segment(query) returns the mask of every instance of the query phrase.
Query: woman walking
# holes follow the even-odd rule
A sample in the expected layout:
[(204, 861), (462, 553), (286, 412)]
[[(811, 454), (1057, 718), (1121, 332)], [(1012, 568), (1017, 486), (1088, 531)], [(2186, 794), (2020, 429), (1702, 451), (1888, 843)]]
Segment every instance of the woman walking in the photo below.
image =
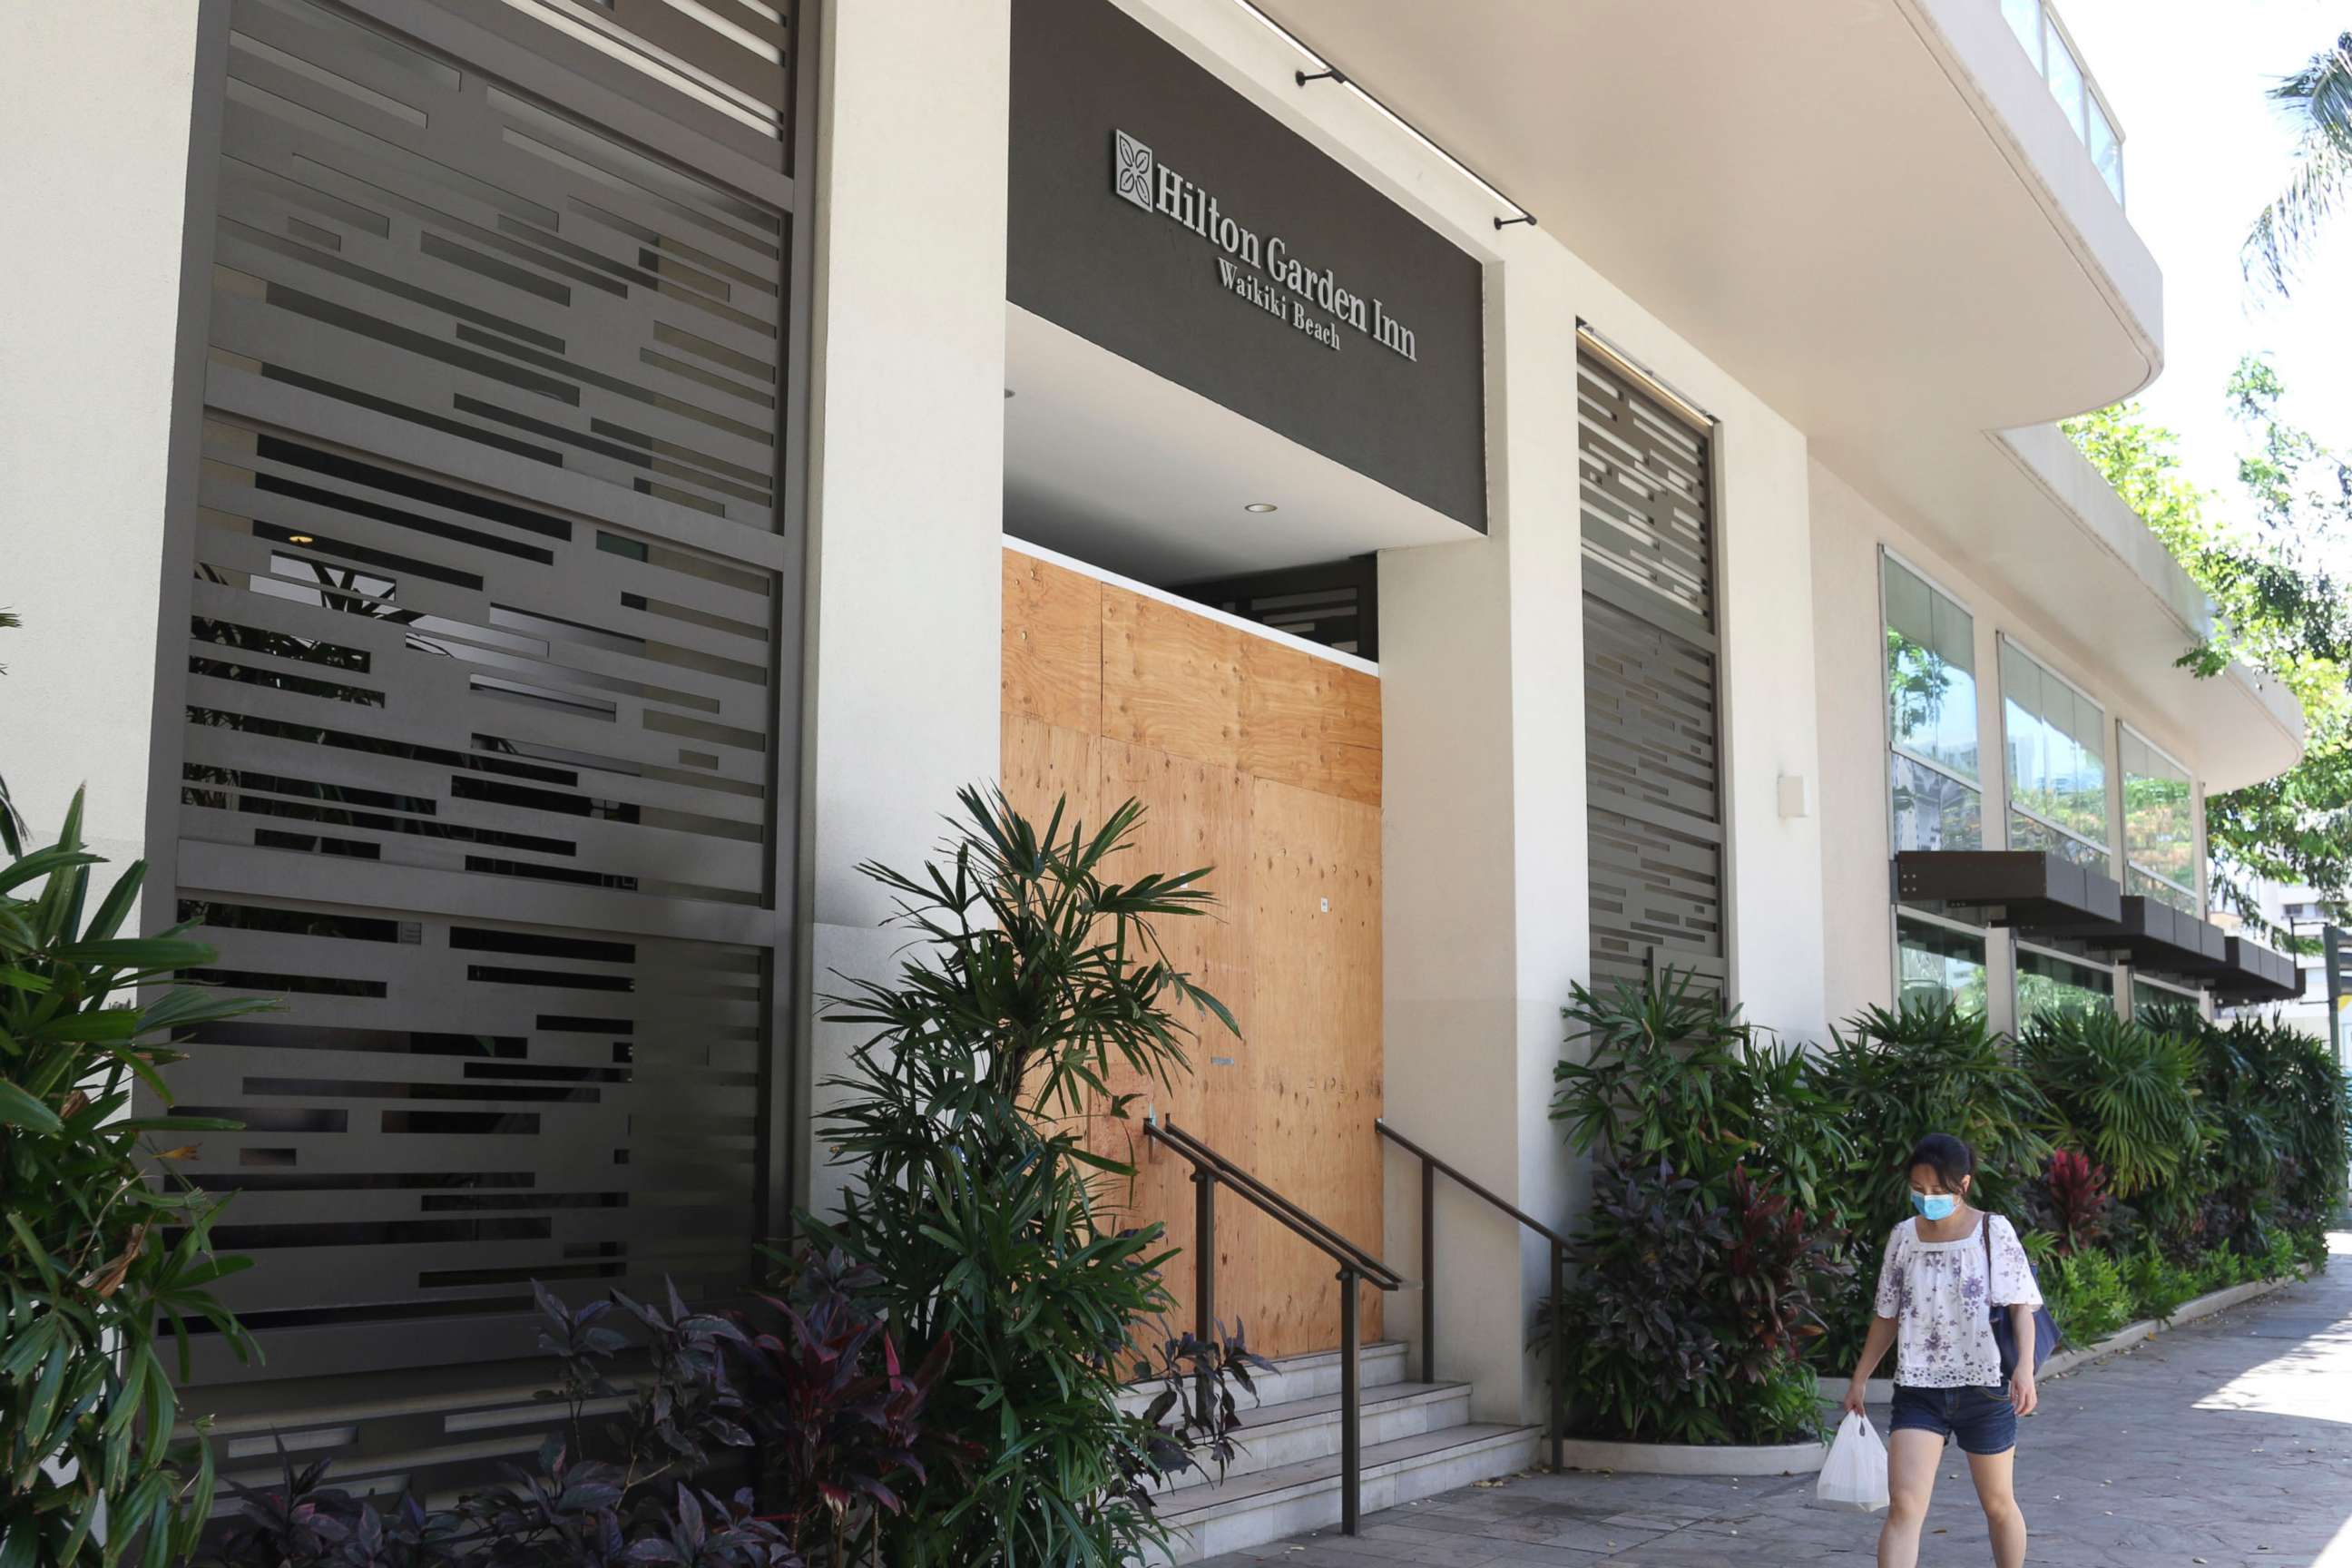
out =
[[(2038, 1402), (2033, 1370), (2034, 1310), (2042, 1300), (2023, 1249), (2009, 1220), (1982, 1213), (1967, 1201), (1976, 1171), (1972, 1152), (1958, 1139), (1937, 1133), (1922, 1140), (1909, 1157), (1909, 1180), (1916, 1217), (1897, 1224), (1887, 1241), (1876, 1293), (1875, 1316), (1843, 1404), (1845, 1411), (1863, 1412), (1867, 1379), (1891, 1344), (1898, 1350), (1889, 1440), (1889, 1509), (1878, 1546), (1878, 1568), (1916, 1568), (1921, 1532), (1947, 1438), (1956, 1439), (1965, 1454), (1989, 1526), (1996, 1568), (2022, 1568), (2028, 1531), (2013, 1494), (2012, 1471), (2018, 1417), (2031, 1414)], [(2006, 1306), (2015, 1331), (2016, 1367), (2005, 1388), (1988, 1306)]]

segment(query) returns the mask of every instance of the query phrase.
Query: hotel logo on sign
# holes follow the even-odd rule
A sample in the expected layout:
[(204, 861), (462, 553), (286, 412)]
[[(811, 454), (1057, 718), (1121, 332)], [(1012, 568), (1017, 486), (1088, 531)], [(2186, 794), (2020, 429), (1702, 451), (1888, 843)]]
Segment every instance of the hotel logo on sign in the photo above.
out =
[(1279, 234), (1263, 238), (1223, 211), (1219, 199), (1157, 160), (1151, 148), (1122, 130), (1114, 130), (1111, 162), (1113, 195), (1144, 211), (1159, 214), (1194, 232), (1222, 253), (1214, 260), (1221, 287), (1338, 353), (1342, 344), (1338, 324), (1342, 322), (1412, 363), (1418, 360), (1414, 333), (1386, 312), (1380, 300), (1359, 294), (1340, 284), (1330, 268), (1316, 268), (1299, 258)]

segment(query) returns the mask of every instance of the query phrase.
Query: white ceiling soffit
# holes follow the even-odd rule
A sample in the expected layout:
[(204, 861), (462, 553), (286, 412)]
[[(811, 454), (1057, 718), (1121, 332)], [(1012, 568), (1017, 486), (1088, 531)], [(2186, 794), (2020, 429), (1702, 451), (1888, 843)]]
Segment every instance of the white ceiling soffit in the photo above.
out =
[[(1007, 305), (1005, 424), (1004, 531), (1145, 583), (1166, 584), (1338, 560), (1384, 549), (1478, 538), (1474, 530), (1016, 306)], [(1275, 513), (1249, 513), (1252, 503), (1272, 503)]]
[(1259, 0), (1276, 20), (1531, 211), (1552, 237), (1806, 432), (1814, 456), (1886, 503), (1933, 503), (1932, 480), (1920, 468), (1983, 431), (2045, 422), (2116, 402), (2147, 384), (2160, 363), (2161, 276), (1991, 0)]

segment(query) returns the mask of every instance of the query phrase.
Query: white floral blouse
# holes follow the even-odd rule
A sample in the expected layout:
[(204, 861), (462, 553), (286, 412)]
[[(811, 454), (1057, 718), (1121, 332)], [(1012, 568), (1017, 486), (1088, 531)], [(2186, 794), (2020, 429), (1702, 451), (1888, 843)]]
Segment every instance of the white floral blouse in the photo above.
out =
[(2023, 1249), (2011, 1223), (1999, 1215), (1984, 1215), (1979, 1226), (1990, 1226), (1992, 1276), (1987, 1279), (1987, 1249), (1977, 1227), (1957, 1240), (1935, 1242), (1919, 1239), (1916, 1220), (1905, 1220), (1893, 1228), (1886, 1246), (1875, 1298), (1875, 1314), (1898, 1319), (1895, 1383), (1917, 1388), (1990, 1387), (2002, 1384), (1998, 1350), (1988, 1318), (1987, 1305), (2041, 1304), (2042, 1299)]

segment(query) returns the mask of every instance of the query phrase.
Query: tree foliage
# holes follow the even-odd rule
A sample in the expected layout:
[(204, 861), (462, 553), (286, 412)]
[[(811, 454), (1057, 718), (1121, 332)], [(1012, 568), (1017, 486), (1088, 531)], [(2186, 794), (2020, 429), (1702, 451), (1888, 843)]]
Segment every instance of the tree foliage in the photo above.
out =
[(2251, 355), (2240, 362), (2229, 383), (2230, 407), (2250, 441), (2238, 468), (2245, 501), (2236, 520), (2182, 474), (2175, 433), (2148, 422), (2138, 404), (2126, 404), (2067, 422), (2066, 432), (2216, 604), (2212, 636), (2185, 650), (2179, 662), (2202, 678), (2214, 678), (2236, 659), (2284, 684), (2303, 707), (2307, 729), (2299, 765), (2274, 778), (2208, 798), (2206, 815), (2213, 904), (2236, 912), (2257, 931), (2281, 937), (2260, 908), (2260, 882), (2306, 886), (2340, 914), (2352, 895), (2352, 616), (2339, 574), (2352, 543), (2352, 461), (2279, 416), (2284, 387), (2267, 361)]
[(874, 864), (860, 868), (898, 900), (897, 924), (919, 940), (892, 983), (856, 982), (828, 1019), (872, 1031), (825, 1089), (835, 1097), (821, 1131), (857, 1179), (837, 1218), (806, 1220), (811, 1231), (876, 1269), (889, 1320), (915, 1348), (953, 1341), (933, 1417), (986, 1452), (966, 1475), (932, 1474), (885, 1529), (885, 1558), (917, 1568), (987, 1563), (1114, 1564), (1155, 1552), (1167, 1534), (1151, 1513), (1152, 1487), (1202, 1458), (1222, 1461), (1236, 1415), (1223, 1380), (1246, 1381), (1252, 1358), (1239, 1342), (1167, 1341), (1160, 1397), (1139, 1415), (1119, 1407), (1125, 1379), (1155, 1374), (1132, 1348), (1143, 1325), (1176, 1307), (1159, 1270), (1171, 1255), (1160, 1224), (1118, 1228), (1112, 1191), (1133, 1169), (1087, 1146), (1087, 1117), (1125, 1118), (1139, 1097), (1119, 1085), (1168, 1086), (1188, 1065), (1179, 1005), (1237, 1034), (1231, 1013), (1168, 959), (1156, 925), (1211, 910), (1204, 870), (1110, 880), (1110, 863), (1132, 846), (1143, 808), (1130, 800), (1090, 830), (1056, 811), (1041, 831), (997, 795), (967, 789), (941, 863), (910, 875)]
[(2268, 96), (2296, 124), (2297, 141), (2288, 175), (2277, 195), (2259, 214), (2242, 247), (2242, 265), (2249, 281), (2287, 296), (2298, 268), (2309, 258), (2319, 236), (2335, 215), (2352, 182), (2352, 32), (2345, 33), (2314, 54), (2300, 69), (2275, 81)]
[(0, 1566), (26, 1568), (139, 1562), (156, 1568), (187, 1560), (210, 1505), (214, 1477), (208, 1450), (190, 1470), (174, 1463), (173, 1431), (182, 1418), (166, 1347), (176, 1341), (178, 1376), (187, 1376), (190, 1321), (206, 1324), (242, 1356), (249, 1343), (210, 1288), (247, 1261), (213, 1256), (208, 1236), (220, 1203), (171, 1173), (195, 1151), (186, 1135), (237, 1126), (216, 1119), (126, 1116), (135, 1078), (171, 1103), (159, 1069), (183, 1057), (164, 1043), (175, 1030), (257, 1009), (264, 1003), (168, 983), (176, 972), (210, 962), (213, 951), (172, 931), (146, 939), (121, 934), (135, 910), (144, 863), (133, 863), (92, 906), (89, 870), (102, 860), (81, 845), (82, 799), (76, 794), (57, 842), (0, 868)]

